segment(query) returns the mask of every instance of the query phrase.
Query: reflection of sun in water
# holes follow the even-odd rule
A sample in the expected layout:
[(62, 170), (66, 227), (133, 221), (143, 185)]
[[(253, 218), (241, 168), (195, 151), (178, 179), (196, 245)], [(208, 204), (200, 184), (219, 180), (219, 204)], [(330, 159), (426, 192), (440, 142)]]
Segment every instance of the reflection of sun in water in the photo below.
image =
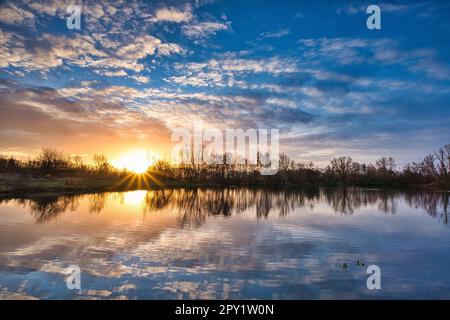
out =
[(146, 196), (147, 192), (146, 190), (137, 190), (139, 191), (134, 191), (126, 192), (124, 195), (124, 204), (126, 205), (130, 205), (137, 206), (142, 204), (143, 203)]
[(117, 159), (112, 161), (112, 164), (116, 167), (120, 169), (126, 169), (137, 174), (141, 174), (147, 171), (148, 167), (152, 165), (154, 161), (153, 161), (148, 152), (141, 150), (137, 150), (124, 154)]

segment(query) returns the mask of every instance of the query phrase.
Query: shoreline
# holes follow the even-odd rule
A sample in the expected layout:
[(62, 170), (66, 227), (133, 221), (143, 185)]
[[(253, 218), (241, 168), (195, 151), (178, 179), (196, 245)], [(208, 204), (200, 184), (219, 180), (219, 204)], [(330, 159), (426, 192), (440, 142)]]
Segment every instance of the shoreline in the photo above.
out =
[(94, 177), (63, 177), (41, 178), (16, 178), (2, 179), (0, 176), (0, 196), (35, 194), (56, 193), (77, 194), (107, 192), (117, 192), (132, 191), (144, 189), (152, 190), (159, 189), (206, 186), (208, 185), (191, 183), (170, 179), (162, 178), (160, 183), (147, 180), (146, 182), (136, 179), (130, 181), (123, 178), (125, 177)]
[[(282, 189), (319, 188), (343, 188), (343, 185), (329, 185), (318, 183), (313, 183), (280, 185), (276, 185), (268, 183), (259, 183), (239, 185), (232, 184), (226, 185), (185, 181), (172, 179), (160, 176), (157, 176), (158, 183), (148, 180), (144, 183), (141, 179), (136, 178), (131, 181), (124, 180), (124, 177), (63, 177), (41, 178), (25, 178), (9, 177), (6, 179), (0, 176), (0, 198), (24, 198), (36, 196), (55, 195), (75, 195), (110, 192), (122, 192), (142, 190), (162, 190), (186, 188), (220, 188), (224, 189), (233, 188), (259, 188)], [(419, 190), (433, 192), (440, 192), (449, 193), (450, 191), (441, 189), (433, 185), (397, 186), (381, 186), (353, 185), (349, 184), (346, 188), (358, 188), (384, 190)]]

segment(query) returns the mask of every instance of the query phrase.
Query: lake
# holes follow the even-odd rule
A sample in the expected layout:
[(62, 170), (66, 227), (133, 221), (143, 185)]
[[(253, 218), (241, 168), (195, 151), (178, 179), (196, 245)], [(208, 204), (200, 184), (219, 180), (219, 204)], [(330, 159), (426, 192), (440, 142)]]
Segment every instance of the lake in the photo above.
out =
[[(227, 189), (188, 189), (141, 191), (64, 196), (53, 195), (37, 196), (27, 199), (0, 199), (0, 299), (297, 299), (450, 299), (450, 229), (448, 224), (449, 194), (428, 191), (391, 191), (371, 189), (327, 189), (320, 188), (289, 190), (252, 189), (231, 188)], [(381, 289), (369, 290), (366, 284), (370, 264), (380, 267)], [(80, 268), (80, 289), (69, 289), (66, 284), (67, 268), (73, 264)]]

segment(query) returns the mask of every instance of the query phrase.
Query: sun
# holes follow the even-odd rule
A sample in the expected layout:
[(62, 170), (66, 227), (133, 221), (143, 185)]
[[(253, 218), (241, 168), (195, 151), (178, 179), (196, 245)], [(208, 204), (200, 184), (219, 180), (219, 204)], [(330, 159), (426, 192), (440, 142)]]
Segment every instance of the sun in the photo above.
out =
[(136, 150), (124, 154), (115, 160), (112, 161), (112, 165), (120, 169), (126, 169), (137, 174), (141, 174), (146, 172), (147, 170), (154, 162), (149, 152), (141, 150)]

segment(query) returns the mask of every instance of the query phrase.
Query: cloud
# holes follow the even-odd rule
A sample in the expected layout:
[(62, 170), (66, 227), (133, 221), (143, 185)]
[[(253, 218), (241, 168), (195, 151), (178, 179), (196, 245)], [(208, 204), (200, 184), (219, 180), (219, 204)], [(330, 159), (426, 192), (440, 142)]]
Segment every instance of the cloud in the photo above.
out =
[(118, 56), (126, 57), (128, 59), (134, 60), (138, 60), (143, 58), (149, 55), (154, 55), (158, 45), (161, 44), (161, 40), (149, 35), (145, 35), (140, 37), (135, 38), (135, 41), (119, 48), (118, 53), (117, 51)]
[(176, 8), (172, 7), (168, 8), (166, 7), (158, 9), (155, 13), (155, 17), (158, 22), (176, 22), (174, 23), (188, 22), (192, 20), (193, 19), (193, 15), (191, 11), (192, 10), (191, 6), (186, 6), (184, 11), (182, 11)]
[(102, 88), (82, 87), (65, 88), (57, 91), (61, 96), (71, 100), (94, 101), (108, 101), (112, 103), (135, 108), (155, 119), (161, 119), (169, 127), (180, 126), (185, 127), (195, 120), (202, 120), (213, 126), (221, 128), (229, 127), (254, 128), (259, 126), (280, 127), (289, 127), (295, 123), (312, 121), (313, 116), (300, 108), (299, 102), (288, 98), (276, 99), (271, 95), (263, 94), (250, 90), (245, 90), (237, 94), (214, 94), (201, 92), (197, 93), (183, 93), (176, 89), (172, 91), (151, 88), (143, 89), (121, 86), (107, 86)]
[(230, 26), (229, 22), (225, 23), (219, 22), (197, 22), (199, 23), (190, 24), (183, 26), (182, 29), (184, 34), (189, 37), (199, 39), (206, 38), (217, 33), (218, 31), (222, 31), (229, 30)]
[(203, 62), (194, 62), (185, 64), (175, 63), (175, 75), (164, 79), (167, 82), (182, 86), (203, 87), (247, 87), (243, 80), (246, 77), (250, 77), (256, 74), (266, 74), (274, 76), (285, 74), (295, 73), (299, 71), (299, 67), (294, 59), (290, 59), (275, 57), (271, 58), (251, 59), (233, 58), (213, 59)]
[(446, 65), (429, 59), (425, 59), (417, 63), (413, 64), (410, 68), (411, 71), (423, 73), (429, 78), (433, 78), (439, 80), (450, 80), (450, 68)]
[(6, 6), (0, 6), (0, 22), (13, 25), (16, 24), (21, 24), (27, 21), (33, 20), (34, 18), (34, 14), (26, 10), (24, 10), (18, 7), (11, 3), (10, 3)]
[[(395, 13), (404, 13), (422, 6), (425, 4), (421, 3), (395, 4), (393, 3), (378, 3), (377, 5), (379, 6), (382, 12)], [(352, 3), (342, 7), (340, 7), (335, 11), (339, 14), (343, 13), (348, 15), (365, 14), (367, 8), (370, 4), (363, 5), (356, 3)]]
[(124, 70), (110, 71), (105, 71), (101, 70), (103, 71), (99, 71), (96, 73), (109, 77), (123, 77), (128, 75)]
[(396, 40), (388, 38), (382, 38), (373, 40), (358, 38), (320, 38), (316, 39), (299, 39), (300, 49), (304, 57), (312, 61), (325, 62), (333, 62), (344, 66), (380, 63), (386, 65), (398, 65), (411, 72), (425, 74), (428, 78), (440, 80), (450, 79), (450, 70), (447, 66), (440, 62), (434, 50), (429, 48), (424, 48), (413, 50), (407, 49), (403, 49), (400, 42)]
[(115, 53), (103, 47), (91, 36), (77, 34), (71, 37), (49, 34), (44, 34), (36, 39), (7, 32), (0, 31), (0, 37), (2, 60), (0, 67), (6, 67), (11, 66), (29, 71), (37, 70), (46, 72), (51, 69), (70, 65), (90, 69), (94, 72), (106, 75), (120, 72), (125, 73), (121, 70), (128, 70), (140, 73), (145, 67), (141, 60), (149, 56), (156, 55), (165, 56), (173, 54), (179, 54), (184, 51), (178, 44), (164, 43), (159, 39), (150, 35), (138, 36), (129, 40), (126, 45), (118, 46)]
[(326, 58), (338, 61), (339, 64), (346, 65), (357, 63), (361, 63), (365, 60), (365, 56), (360, 51), (365, 48), (371, 46), (371, 44), (368, 40), (351, 38), (321, 38), (317, 39), (301, 39), (299, 42), (306, 58)]
[(291, 33), (290, 28), (284, 28), (274, 31), (264, 32), (259, 35), (263, 38), (280, 38), (289, 34)]
[(173, 43), (161, 43), (157, 45), (157, 54), (161, 56), (168, 56), (174, 54), (183, 54), (184, 52), (183, 48), (177, 44)]
[(137, 82), (142, 83), (147, 83), (151, 80), (147, 77), (139, 75), (136, 75), (131, 77), (137, 81)]
[[(151, 72), (153, 62), (145, 59), (150, 56), (157, 58), (186, 53), (179, 44), (164, 41), (148, 33), (149, 23), (142, 23), (142, 16), (135, 13), (150, 12), (146, 15), (151, 19), (151, 9), (147, 3), (140, 1), (133, 1), (125, 3), (110, 1), (105, 1), (99, 3), (82, 5), (83, 22), (81, 30), (76, 32), (62, 33), (40, 32), (34, 33), (26, 32), (21, 29), (16, 30), (0, 29), (0, 68), (15, 68), (15, 73), (39, 72), (43, 78), (49, 73), (76, 68), (82, 68), (93, 74), (101, 75), (107, 77), (125, 77), (129, 74), (135, 74), (133, 79), (140, 83), (147, 83), (145, 75), (135, 75), (145, 70)], [(0, 22), (9, 23), (27, 23), (31, 21), (41, 27), (48, 24), (48, 15), (62, 20), (67, 16), (66, 8), (74, 2), (70, 0), (65, 1), (21, 2), (0, 5)], [(187, 22), (192, 19), (191, 8), (188, 4), (183, 12), (172, 8), (157, 10), (157, 16), (162, 19), (173, 19)], [(181, 12), (186, 18), (181, 18)]]
[(30, 9), (34, 11), (38, 15), (44, 14), (45, 15), (63, 17), (66, 15), (66, 9), (71, 5), (78, 5), (82, 6), (82, 1), (64, 0), (44, 0), (42, 1), (22, 1), (23, 5), (28, 5)]
[[(118, 101), (98, 96), (92, 101), (87, 95), (82, 99), (78, 99), (74, 96), (67, 97), (54, 89), (35, 87), (23, 87), (17, 84), (9, 82), (3, 82), (0, 97), (0, 150), (19, 146), (24, 150), (37, 150), (45, 146), (70, 146), (69, 152), (87, 153), (92, 154), (101, 151), (109, 152), (116, 146), (126, 147), (132, 145), (157, 145), (165, 143), (169, 143), (170, 133), (162, 121), (155, 119), (140, 111), (127, 107)], [(84, 88), (85, 92), (89, 92), (90, 88)]]

